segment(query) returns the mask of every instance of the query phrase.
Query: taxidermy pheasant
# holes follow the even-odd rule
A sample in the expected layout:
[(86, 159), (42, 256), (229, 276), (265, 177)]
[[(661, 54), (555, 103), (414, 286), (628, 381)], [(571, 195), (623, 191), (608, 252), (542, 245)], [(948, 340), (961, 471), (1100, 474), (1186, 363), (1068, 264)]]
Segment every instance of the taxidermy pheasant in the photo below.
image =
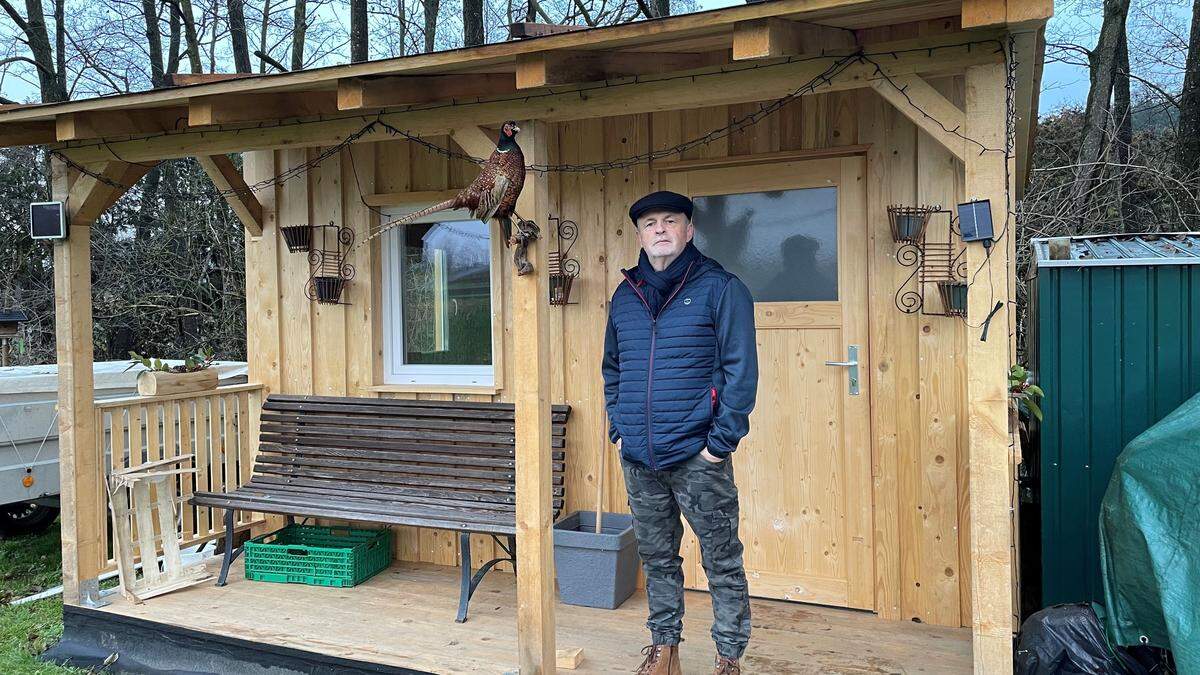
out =
[(517, 272), (520, 276), (533, 270), (526, 257), (528, 242), (537, 237), (538, 231), (535, 223), (517, 218), (517, 232), (513, 231), (514, 209), (525, 179), (526, 168), (522, 151), (515, 139), (520, 130), (515, 121), (507, 121), (502, 126), (496, 148), (482, 166), (479, 174), (472, 183), (452, 198), (393, 221), (373, 236), (433, 213), (447, 210), (468, 209), (474, 217), (484, 222), (494, 219), (500, 224), (506, 246), (516, 246), (514, 257)]

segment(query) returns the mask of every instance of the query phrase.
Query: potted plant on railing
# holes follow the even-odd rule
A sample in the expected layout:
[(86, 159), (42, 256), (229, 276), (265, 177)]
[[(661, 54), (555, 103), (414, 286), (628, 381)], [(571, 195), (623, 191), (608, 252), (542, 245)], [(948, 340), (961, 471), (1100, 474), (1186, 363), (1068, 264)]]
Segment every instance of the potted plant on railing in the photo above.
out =
[(172, 365), (157, 358), (149, 358), (132, 351), (130, 368), (140, 365), (147, 369), (137, 374), (137, 388), (140, 396), (156, 396), (214, 389), (218, 383), (218, 373), (211, 367), (214, 363), (214, 352), (209, 348), (205, 348), (195, 354), (185, 357), (182, 364)]

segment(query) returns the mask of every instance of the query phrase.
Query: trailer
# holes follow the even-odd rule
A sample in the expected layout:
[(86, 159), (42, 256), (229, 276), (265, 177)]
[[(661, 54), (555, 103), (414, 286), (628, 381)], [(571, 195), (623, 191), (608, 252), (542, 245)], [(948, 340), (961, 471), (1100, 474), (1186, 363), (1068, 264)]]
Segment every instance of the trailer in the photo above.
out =
[[(41, 532), (55, 520), (59, 511), (59, 477), (58, 372), (57, 364), (0, 367), (0, 537)], [(94, 393), (97, 402), (136, 395), (136, 375), (145, 368), (139, 365), (131, 368), (128, 361), (95, 362), (93, 369)], [(246, 362), (229, 361), (216, 363), (220, 386), (240, 384), (247, 381)]]

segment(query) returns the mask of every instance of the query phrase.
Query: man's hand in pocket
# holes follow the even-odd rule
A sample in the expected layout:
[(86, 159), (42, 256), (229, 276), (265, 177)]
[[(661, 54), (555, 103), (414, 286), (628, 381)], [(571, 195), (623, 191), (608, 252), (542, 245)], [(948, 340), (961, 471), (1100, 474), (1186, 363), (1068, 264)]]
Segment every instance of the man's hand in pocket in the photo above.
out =
[(703, 459), (711, 463), (717, 464), (726, 460), (723, 458), (719, 458), (709, 452), (708, 448), (704, 448), (700, 453)]

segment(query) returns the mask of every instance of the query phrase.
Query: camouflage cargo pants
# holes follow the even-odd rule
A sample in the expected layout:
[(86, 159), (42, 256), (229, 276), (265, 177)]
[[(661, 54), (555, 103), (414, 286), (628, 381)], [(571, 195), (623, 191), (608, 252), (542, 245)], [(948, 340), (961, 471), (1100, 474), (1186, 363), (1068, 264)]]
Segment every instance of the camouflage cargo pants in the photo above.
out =
[(682, 558), (679, 554), (683, 531), (681, 513), (698, 536), (703, 566), (708, 580), (714, 616), (711, 634), (720, 655), (739, 659), (745, 650), (751, 632), (749, 598), (743, 563), (743, 547), (738, 536), (738, 497), (730, 459), (714, 465), (698, 455), (683, 463), (664, 470), (655, 470), (623, 459), (622, 464), (639, 552), (647, 579), (649, 614), (648, 623), (654, 644), (678, 644), (681, 638), (684, 603)]

